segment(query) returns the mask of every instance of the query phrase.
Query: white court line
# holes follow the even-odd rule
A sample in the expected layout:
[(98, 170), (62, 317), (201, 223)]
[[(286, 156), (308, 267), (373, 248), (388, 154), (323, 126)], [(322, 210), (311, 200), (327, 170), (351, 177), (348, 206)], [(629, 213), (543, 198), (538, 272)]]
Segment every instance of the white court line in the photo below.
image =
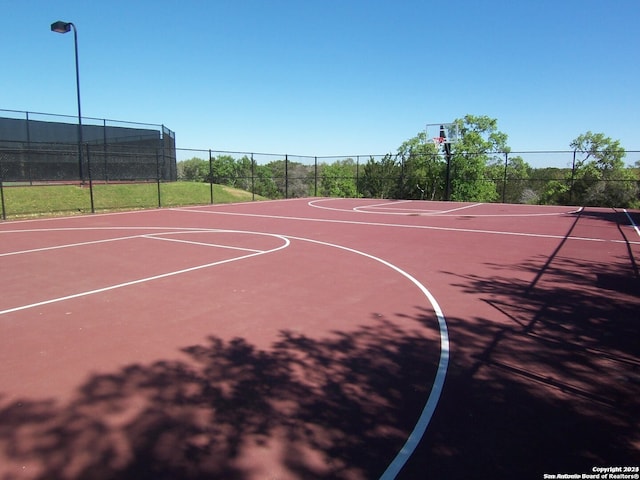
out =
[[(429, 299), (433, 298), (433, 305), (440, 325), (441, 351), (437, 374), (427, 401), (418, 421), (403, 447), (388, 467), (381, 478), (387, 480), (395, 478), (414, 451), (430, 422), (440, 397), (447, 371), (449, 358), (449, 343), (446, 323), (439, 306), (431, 295), (417, 280), (388, 262), (364, 253), (344, 247), (334, 245), (335, 247), (361, 254), (367, 257), (377, 260), (395, 270), (409, 279), (417, 285)], [(277, 216), (250, 214), (239, 214), (228, 212), (216, 212), (199, 210), (173, 209), (198, 213), (211, 213), (292, 220), (316, 221), (338, 223), (402, 227), (407, 228), (423, 228), (433, 230), (460, 231), (467, 232), (540, 237), (549, 238), (566, 238), (561, 235), (546, 235), (464, 229), (460, 229), (420, 226), (397, 225), (378, 223), (356, 222)], [(570, 237), (572, 239), (604, 242), (608, 240)], [(215, 263), (184, 270), (189, 271), (214, 265)], [(227, 261), (232, 261), (259, 255), (252, 254)], [(323, 242), (307, 239), (300, 240), (323, 244)], [(184, 271), (168, 273), (163, 276), (176, 275)], [(149, 279), (161, 278), (162, 276), (156, 276)], [(130, 284), (139, 283), (139, 281), (130, 282)], [(117, 286), (113, 286), (106, 289), (117, 288)], [(282, 238), (288, 238), (277, 235), (273, 235)], [(280, 250), (283, 246), (272, 251)], [(201, 228), (197, 231), (206, 231)], [(75, 298), (74, 295), (67, 298)], [(640, 234), (634, 224), (636, 231)], [(287, 237), (293, 239), (297, 237)]]
[[(185, 231), (168, 231), (160, 233), (135, 235), (75, 243), (58, 245), (11, 252), (0, 253), (0, 257), (42, 252), (60, 249), (84, 246), (126, 240), (143, 238), (178, 242), (189, 243), (196, 245), (210, 246), (245, 251), (260, 252), (261, 250), (237, 247), (225, 245), (204, 243), (183, 240), (159, 238), (152, 235), (174, 235), (205, 232), (203, 233), (212, 233), (212, 229), (202, 229), (194, 230), (190, 229)], [(58, 228), (48, 229), (16, 230), (6, 231), (2, 233), (32, 233), (37, 232), (60, 231), (97, 230), (103, 228), (92, 228), (89, 227), (80, 229), (69, 228), (59, 229)], [(155, 228), (157, 227), (132, 227), (136, 229), (142, 229)], [(109, 227), (108, 230), (119, 229), (118, 227)], [(215, 230), (216, 233), (225, 232), (222, 230)], [(168, 227), (161, 227), (165, 231)]]
[[(403, 211), (396, 211), (399, 209), (390, 207), (382, 207), (382, 205), (396, 205), (399, 203), (407, 203), (412, 201), (406, 201), (402, 202), (397, 202), (370, 206), (354, 207), (353, 210), (362, 213), (379, 213), (395, 215), (414, 216), (417, 214), (428, 216), (436, 216), (440, 215), (445, 216), (450, 213), (483, 205), (483, 203), (479, 203), (468, 205), (448, 210), (442, 210), (406, 209)], [(367, 208), (379, 210), (388, 210), (388, 212), (375, 211), (375, 212), (366, 211)], [(489, 216), (487, 215), (477, 215), (480, 216)], [(498, 217), (503, 215), (494, 215)], [(547, 216), (551, 214), (543, 214)], [(393, 213), (392, 210), (396, 210)]]
[[(478, 203), (444, 211), (438, 210), (429, 210), (425, 209), (415, 210), (406, 210), (402, 212), (385, 212), (381, 211), (371, 212), (364, 210), (368, 206), (355, 207), (351, 209), (329, 207), (318, 204), (319, 202), (337, 200), (324, 198), (322, 199), (309, 201), (308, 205), (314, 208), (344, 212), (355, 212), (367, 214), (373, 214), (407, 216), (428, 216), (457, 217), (461, 215), (450, 215), (450, 212), (454, 212), (463, 209), (483, 205), (483, 203)], [(529, 213), (497, 214), (472, 214), (471, 216), (479, 218), (490, 217), (528, 217), (551, 216), (563, 216), (574, 212), (552, 212), (550, 213)], [(413, 202), (411, 199), (403, 202)], [(521, 206), (516, 203), (511, 206)], [(383, 208), (377, 207), (381, 210)]]
[(388, 466), (379, 480), (394, 480), (398, 474), (418, 446), (429, 424), (437, 406), (443, 389), (448, 367), (450, 352), (448, 329), (445, 317), (437, 301), (428, 289), (413, 276), (391, 263), (373, 255), (344, 246), (300, 237), (286, 236), (290, 239), (303, 241), (336, 248), (360, 255), (378, 262), (400, 274), (416, 286), (428, 300), (432, 307), (437, 318), (440, 337), (440, 355), (436, 375), (433, 381), (430, 392), (422, 411), (414, 427), (403, 446)]
[[(0, 311), (0, 315), (11, 313), (60, 302), (100, 293), (160, 279), (191, 272), (216, 266), (265, 254), (274, 252), (286, 248), (290, 245), (290, 241), (284, 236), (275, 234), (267, 234), (263, 232), (257, 232), (237, 231), (243, 233), (275, 237), (283, 240), (283, 245), (269, 250), (256, 252), (250, 254), (209, 263), (174, 271), (108, 286), (101, 288), (87, 291), (34, 303), (11, 308)], [(212, 232), (219, 232), (216, 229)], [(232, 232), (228, 230), (225, 232)]]
[[(164, 226), (106, 226), (102, 227), (95, 226), (91, 227), (55, 227), (41, 228), (19, 229), (0, 230), (0, 234), (46, 232), (66, 232), (89, 231), (128, 231), (151, 230), (166, 230), (168, 234), (179, 232), (224, 232), (227, 230), (198, 227)], [(29, 222), (45, 222), (50, 219), (42, 219), (40, 220), (29, 220)], [(94, 216), (81, 217), (83, 218), (94, 218)], [(139, 213), (142, 211), (136, 211), (128, 213)], [(95, 214), (96, 218), (103, 214)], [(81, 218), (79, 217), (71, 217), (74, 219)], [(55, 220), (59, 220), (56, 216)]]
[(409, 203), (412, 201), (410, 200), (399, 200), (395, 201), (388, 201), (381, 203), (374, 204), (368, 205), (364, 205), (361, 207), (355, 207), (352, 209), (357, 211), (360, 208), (379, 208), (386, 207), (389, 205), (396, 205), (405, 203)]
[(317, 204), (320, 202), (326, 201), (332, 199), (328, 199), (324, 199), (312, 200), (307, 203), (307, 205), (312, 207), (315, 208), (333, 211), (348, 212), (353, 212), (355, 208), (359, 207), (355, 207), (351, 209), (346, 209), (330, 207), (329, 207)]
[(159, 237), (154, 235), (162, 235), (160, 234), (152, 234), (150, 235), (141, 235), (141, 237), (149, 239), (180, 243), (203, 246), (235, 250), (245, 251), (259, 253), (264, 253), (264, 251), (260, 250), (238, 247), (226, 245), (218, 244), (214, 244), (203, 242), (199, 242), (169, 238)]
[[(378, 262), (395, 271), (413, 283), (425, 296), (431, 305), (437, 318), (440, 332), (440, 355), (436, 374), (428, 397), (421, 413), (412, 431), (407, 438), (405, 443), (384, 472), (380, 479), (389, 480), (394, 479), (415, 450), (428, 426), (434, 413), (440, 398), (447, 372), (449, 359), (449, 341), (447, 324), (441, 308), (429, 290), (414, 277), (398, 267), (378, 257), (347, 247), (311, 239), (260, 232), (197, 229), (197, 232), (233, 232), (269, 236), (281, 239), (284, 244), (271, 250), (254, 252), (247, 255), (201, 265), (162, 274), (139, 279), (79, 293), (0, 311), (1, 315), (109, 291), (159, 279), (165, 278), (253, 257), (287, 248), (290, 244), (290, 239), (298, 240), (331, 247), (354, 253)], [(146, 238), (200, 244), (200, 242), (188, 242), (181, 240), (154, 237), (150, 235), (142, 235)], [(166, 232), (163, 234), (177, 234), (177, 232)], [(46, 231), (43, 229), (36, 229), (33, 231)], [(84, 228), (80, 230), (87, 230), (91, 228)]]
[(623, 209), (624, 212), (629, 220), (630, 224), (634, 229), (638, 235), (639, 237), (640, 235), (640, 230), (633, 220), (629, 213), (628, 213), (627, 209)]
[(377, 213), (381, 213), (395, 215), (406, 215), (406, 212), (392, 212), (368, 211), (365, 209), (382, 210), (395, 210), (389, 205), (397, 205), (405, 203), (410, 203), (410, 200), (404, 200), (400, 201), (395, 201), (391, 202), (387, 201), (387, 202), (369, 205), (365, 205), (353, 207), (352, 211), (360, 213), (373, 214)]
[(442, 211), (433, 215), (442, 215), (457, 211), (463, 210), (464, 209), (471, 208), (483, 205), (482, 203), (477, 203), (469, 205), (468, 205), (457, 208)]
[[(110, 242), (124, 240), (139, 238), (142, 236), (136, 235), (134, 236), (120, 237), (116, 238), (91, 241), (68, 244), (59, 245), (32, 249), (26, 250), (1, 253), (0, 257), (24, 254), (41, 252), (67, 248), (83, 246)], [(42, 231), (41, 229), (36, 231)]]
[[(476, 229), (447, 227), (443, 227), (427, 225), (401, 224), (329, 219), (325, 219), (274, 215), (227, 212), (215, 210), (203, 210), (176, 208), (172, 208), (172, 210), (204, 214), (236, 216), (243, 216), (257, 218), (265, 218), (302, 221), (325, 223), (389, 227), (440, 231), (483, 234), (550, 239), (565, 239), (566, 235), (550, 234), (543, 234), (516, 232)], [(572, 237), (567, 239), (570, 240), (596, 242), (627, 243), (621, 240), (581, 237)], [(640, 243), (640, 242), (629, 242), (633, 244)]]
[[(160, 238), (152, 238), (153, 235), (177, 235), (195, 233), (233, 233), (234, 231), (219, 229), (213, 229), (190, 227), (181, 227), (177, 230), (166, 227), (151, 226), (145, 227), (126, 227), (75, 227), (32, 229), (8, 230), (0, 231), (0, 234), (17, 233), (34, 233), (64, 231), (66, 232), (111, 230), (163, 230), (162, 232), (150, 234), (143, 234), (90, 241), (36, 248), (34, 249), (0, 253), (0, 257), (32, 253), (97, 244), (125, 240), (141, 238), (158, 239)], [(260, 250), (204, 243), (200, 245), (248, 251), (259, 252)], [(198, 244), (198, 242), (186, 241), (182, 241), (186, 243)]]

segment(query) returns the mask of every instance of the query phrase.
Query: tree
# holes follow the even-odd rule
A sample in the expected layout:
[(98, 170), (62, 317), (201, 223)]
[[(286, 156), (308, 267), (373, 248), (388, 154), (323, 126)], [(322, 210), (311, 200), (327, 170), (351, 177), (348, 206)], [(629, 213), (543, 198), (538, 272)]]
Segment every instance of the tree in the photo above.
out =
[(363, 174), (359, 180), (360, 183), (359, 190), (365, 197), (374, 198), (395, 198), (397, 181), (400, 173), (400, 167), (397, 162), (397, 155), (386, 154), (378, 163), (372, 155), (363, 168)]
[(235, 179), (236, 163), (233, 157), (229, 155), (219, 155), (212, 160), (213, 178), (212, 179), (213, 183), (231, 186), (235, 186)]
[(531, 168), (521, 156), (510, 156), (505, 153), (506, 159), (495, 158), (487, 167), (487, 176), (493, 180), (497, 187), (499, 200), (506, 203), (528, 203), (533, 197), (532, 192), (527, 191), (527, 181), (529, 178)]
[(585, 156), (581, 159), (577, 159), (577, 164), (583, 165), (591, 159), (589, 163), (594, 163), (598, 169), (603, 171), (624, 168), (624, 163), (623, 159), (626, 154), (625, 150), (621, 147), (619, 140), (613, 140), (602, 133), (593, 133), (589, 130), (587, 133), (580, 135), (569, 144), (576, 152)]
[(313, 194), (313, 190), (312, 186), (315, 180), (313, 167), (298, 162), (294, 162), (289, 160), (287, 170), (287, 194), (289, 198), (297, 198), (309, 196)]
[(556, 204), (569, 204), (567, 200), (561, 201), (562, 197), (568, 199), (569, 184), (566, 180), (568, 173), (570, 176), (570, 170), (553, 167), (548, 167), (544, 168), (531, 169), (528, 183), (530, 191), (528, 193), (530, 201), (526, 203), (533, 203), (545, 205)]
[(234, 175), (235, 173), (235, 187), (245, 190), (250, 191), (252, 187), (252, 181), (253, 163), (251, 159), (245, 155), (236, 161)]
[(271, 180), (278, 190), (277, 198), (293, 198), (309, 196), (312, 193), (310, 185), (313, 181), (313, 172), (311, 167), (298, 162), (294, 162), (287, 159), (282, 160), (277, 160), (270, 162), (266, 165), (271, 173)]
[(427, 199), (432, 200), (443, 191), (444, 183), (444, 171), (445, 165), (443, 160), (437, 153), (435, 145), (427, 139), (426, 132), (420, 132), (414, 137), (404, 142), (398, 149), (398, 155), (402, 158), (401, 173), (398, 188), (398, 197), (409, 199)]
[(467, 115), (462, 119), (455, 120), (461, 135), (460, 141), (454, 144), (452, 149), (451, 168), (450, 199), (456, 201), (473, 201), (486, 202), (495, 201), (498, 197), (495, 181), (487, 177), (487, 165), (489, 161), (498, 158), (490, 154), (497, 152), (509, 152), (507, 145), (507, 135), (497, 130), (497, 120), (484, 116)]
[(602, 133), (593, 133), (589, 130), (587, 133), (580, 135), (569, 144), (576, 154), (576, 160), (571, 173), (569, 196), (571, 202), (583, 205), (617, 207), (628, 207), (638, 202), (638, 189), (637, 180), (630, 169), (625, 169), (624, 158), (626, 153), (618, 140), (613, 140)]
[(208, 161), (195, 157), (188, 160), (181, 161), (177, 163), (177, 175), (180, 180), (197, 181), (205, 181), (209, 173), (209, 165)]
[(281, 198), (285, 195), (281, 194), (275, 181), (273, 172), (270, 165), (255, 165), (254, 173), (255, 171), (254, 184), (255, 188), (254, 193), (269, 198)]
[(325, 196), (352, 198), (357, 196), (356, 175), (357, 166), (355, 161), (351, 157), (343, 160), (338, 160), (332, 164), (320, 164), (320, 195)]

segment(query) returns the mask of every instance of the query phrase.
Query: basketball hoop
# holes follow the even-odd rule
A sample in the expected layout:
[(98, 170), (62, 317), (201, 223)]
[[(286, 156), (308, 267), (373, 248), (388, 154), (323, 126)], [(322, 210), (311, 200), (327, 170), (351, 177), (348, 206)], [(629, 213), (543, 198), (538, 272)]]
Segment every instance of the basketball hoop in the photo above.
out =
[(459, 126), (457, 123), (444, 123), (434, 123), (426, 124), (426, 138), (433, 142), (434, 145), (438, 151), (442, 150), (445, 147), (452, 147), (461, 141), (461, 136)]

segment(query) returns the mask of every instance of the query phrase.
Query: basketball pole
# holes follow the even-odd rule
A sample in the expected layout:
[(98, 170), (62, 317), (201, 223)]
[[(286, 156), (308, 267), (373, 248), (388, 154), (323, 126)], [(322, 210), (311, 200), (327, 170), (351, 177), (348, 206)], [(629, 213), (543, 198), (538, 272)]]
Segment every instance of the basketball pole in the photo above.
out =
[(450, 175), (451, 153), (451, 147), (449, 143), (446, 138), (446, 134), (443, 124), (440, 127), (440, 137), (445, 138), (444, 145), (446, 165), (445, 191), (445, 201), (450, 201)]

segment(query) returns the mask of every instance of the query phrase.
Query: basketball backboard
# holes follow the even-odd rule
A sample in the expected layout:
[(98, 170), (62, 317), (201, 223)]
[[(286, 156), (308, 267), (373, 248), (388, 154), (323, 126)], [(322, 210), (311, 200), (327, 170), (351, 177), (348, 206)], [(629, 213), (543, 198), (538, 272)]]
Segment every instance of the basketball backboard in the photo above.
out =
[(439, 123), (434, 123), (426, 124), (426, 135), (427, 141), (434, 143), (438, 149), (439, 149), (445, 145), (451, 145), (456, 143), (461, 139), (460, 135), (459, 128), (457, 123), (450, 123), (443, 122)]

